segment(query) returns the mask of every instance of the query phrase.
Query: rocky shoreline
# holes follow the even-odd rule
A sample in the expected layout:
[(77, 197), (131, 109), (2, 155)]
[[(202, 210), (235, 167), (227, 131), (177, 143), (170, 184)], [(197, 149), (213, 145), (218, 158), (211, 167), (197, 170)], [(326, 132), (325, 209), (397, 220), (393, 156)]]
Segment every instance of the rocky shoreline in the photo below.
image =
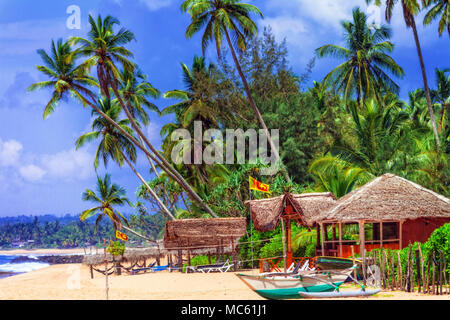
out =
[(10, 263), (14, 263), (35, 262), (39, 262), (51, 264), (64, 264), (81, 263), (83, 259), (84, 255), (80, 254), (78, 255), (40, 255), (32, 257), (26, 256), (19, 256), (13, 259)]

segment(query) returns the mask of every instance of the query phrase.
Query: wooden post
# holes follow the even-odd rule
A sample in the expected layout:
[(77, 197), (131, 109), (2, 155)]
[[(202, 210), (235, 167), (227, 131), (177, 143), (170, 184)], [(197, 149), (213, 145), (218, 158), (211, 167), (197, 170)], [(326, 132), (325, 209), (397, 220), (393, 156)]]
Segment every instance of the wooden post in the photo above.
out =
[(291, 242), (291, 221), (288, 217), (286, 222), (287, 224), (287, 256), (286, 258), (287, 262), (287, 266), (289, 266), (290, 267), (293, 261), (293, 256)]
[(284, 270), (285, 274), (287, 271), (287, 263), (286, 258), (287, 260), (286, 251), (286, 247), (285, 232), (284, 219), (281, 219), (282, 227), (282, 236), (283, 248), (283, 252)]
[(398, 286), (399, 290), (403, 290), (403, 280), (402, 267), (400, 253), (400, 249), (397, 253), (398, 261)]
[[(415, 253), (416, 257), (416, 267), (417, 277), (418, 293), (422, 292), (421, 291), (421, 278), (420, 261), (420, 256), (419, 249), (416, 249)], [(423, 283), (422, 284), (423, 286)]]
[(322, 223), (320, 224), (320, 228), (321, 244), (322, 256), (325, 256), (325, 243), (324, 230), (324, 226), (326, 226)]
[(363, 278), (363, 282), (365, 286), (366, 284), (366, 272), (365, 249), (365, 238), (364, 225), (364, 221), (360, 221), (359, 224), (359, 229), (360, 249), (360, 253), (362, 260)]
[(402, 219), (399, 223), (399, 249), (401, 250), (403, 247), (403, 243), (402, 239), (403, 239), (402, 235), (403, 227), (402, 228), (403, 224), (403, 220)]
[(234, 242), (232, 237), (230, 238), (232, 250), (232, 255), (233, 271), (236, 272), (237, 270), (237, 264), (235, 250)]
[(443, 253), (441, 250), (440, 254), (439, 267), (439, 294), (442, 295), (442, 283), (443, 279), (442, 275), (443, 269), (442, 271), (443, 260), (443, 256), (442, 258)]
[(333, 250), (337, 249), (336, 248), (336, 242), (335, 244), (336, 238), (336, 227), (334, 222), (332, 225), (332, 241), (333, 239), (332, 246)]
[(421, 248), (420, 243), (418, 243), (418, 248), (420, 259), (421, 274), (422, 288), (422, 292), (425, 293), (426, 293), (425, 282), (424, 265), (424, 260)]
[(91, 279), (95, 278), (94, 277), (93, 271), (93, 267), (94, 266), (90, 265), (90, 271)]
[(380, 235), (380, 248), (383, 248), (383, 221), (380, 221), (379, 226), (380, 224), (380, 231), (379, 229)]
[(434, 263), (435, 257), (435, 253), (433, 250), (432, 257), (432, 294), (435, 294), (435, 261)]
[(430, 275), (431, 257), (432, 256), (428, 255), (427, 264), (427, 268), (426, 285), (426, 292), (429, 293), (430, 293)]
[[(351, 250), (353, 265), (355, 265), (355, 258), (354, 247), (355, 246), (351, 245)], [(354, 278), (357, 279), (357, 272), (355, 268), (354, 271)]]
[(339, 256), (342, 257), (343, 257), (343, 253), (342, 238), (342, 224), (340, 221), (338, 225), (339, 231), (338, 229), (339, 235)]
[(391, 263), (391, 272), (392, 290), (396, 290), (397, 285), (396, 287), (395, 274), (395, 254), (392, 250)]

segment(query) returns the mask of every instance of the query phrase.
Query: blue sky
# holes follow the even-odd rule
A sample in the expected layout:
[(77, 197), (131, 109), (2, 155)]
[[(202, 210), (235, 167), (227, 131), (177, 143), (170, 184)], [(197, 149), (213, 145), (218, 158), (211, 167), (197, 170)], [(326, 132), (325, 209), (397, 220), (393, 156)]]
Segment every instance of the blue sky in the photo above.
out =
[[(171, 89), (182, 88), (180, 62), (191, 63), (193, 56), (201, 54), (200, 37), (186, 40), (184, 32), (190, 18), (179, 10), (180, 1), (170, 0), (42, 0), (38, 1), (18, 0), (1, 0), (0, 5), (0, 100), (0, 216), (78, 213), (90, 205), (81, 201), (81, 193), (87, 188), (95, 187), (96, 174), (93, 168), (94, 145), (76, 151), (73, 144), (79, 136), (89, 130), (90, 112), (74, 102), (62, 103), (55, 113), (46, 120), (42, 118), (43, 107), (49, 99), (49, 92), (26, 93), (27, 87), (34, 82), (44, 80), (34, 66), (41, 64), (36, 50), (40, 48), (49, 49), (50, 39), (65, 38), (76, 35), (85, 36), (88, 30), (87, 21), (88, 14), (112, 15), (118, 18), (122, 25), (135, 33), (137, 40), (128, 47), (135, 53), (135, 60), (149, 77), (152, 84), (163, 92)], [(270, 26), (279, 41), (286, 38), (291, 64), (295, 73), (302, 73), (307, 63), (314, 55), (314, 49), (324, 44), (333, 43), (339, 44), (342, 40), (342, 32), (339, 23), (342, 19), (350, 19), (352, 7), (359, 6), (371, 14), (376, 22), (383, 14), (365, 6), (365, 0), (254, 0), (249, 2), (258, 6), (266, 17), (256, 20), (259, 27)], [(401, 96), (405, 97), (410, 89), (421, 87), (422, 81), (411, 30), (406, 29), (398, 8), (392, 22), (394, 35), (392, 40), (396, 46), (393, 57), (405, 70), (406, 76), (398, 82), (402, 88)], [(418, 21), (420, 34), (430, 85), (434, 85), (434, 68), (449, 67), (450, 48), (448, 36), (438, 37), (436, 24), (424, 29)], [(110, 164), (108, 171), (112, 176), (113, 181), (127, 188), (130, 199), (135, 200), (134, 194), (139, 182), (129, 169)], [(66, 10), (72, 4), (81, 8), (81, 30), (71, 30), (66, 27), (67, 14)], [(151, 125), (147, 129), (150, 140), (156, 145), (160, 144), (159, 130), (171, 117), (160, 118), (153, 114)], [(311, 80), (320, 80), (338, 61), (326, 59), (316, 61)], [(147, 172), (145, 161), (141, 158), (137, 166), (141, 172)], [(161, 109), (171, 102), (160, 99), (155, 102)], [(208, 59), (214, 62), (216, 58), (214, 49), (207, 53)], [(101, 168), (97, 173), (104, 174), (105, 170)]]

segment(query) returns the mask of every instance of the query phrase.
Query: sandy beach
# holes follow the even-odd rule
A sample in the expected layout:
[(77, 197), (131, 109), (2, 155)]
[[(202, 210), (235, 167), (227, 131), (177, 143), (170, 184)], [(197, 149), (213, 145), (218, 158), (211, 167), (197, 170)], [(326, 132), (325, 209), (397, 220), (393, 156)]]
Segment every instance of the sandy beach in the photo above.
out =
[[(233, 272), (204, 274), (200, 273), (188, 274), (164, 271), (162, 272), (131, 275), (112, 276), (108, 277), (109, 287), (109, 298), (114, 300), (118, 299), (123, 300), (264, 300), (247, 287)], [(101, 300), (105, 299), (105, 277), (98, 273), (94, 273), (94, 279), (90, 279), (89, 267), (79, 264), (69, 264), (67, 265), (53, 265), (45, 268), (6, 278), (0, 280), (0, 300), (7, 300)], [(423, 295), (424, 294), (385, 291), (367, 299), (397, 300), (441, 299), (450, 300), (450, 295), (437, 296)], [(252, 272), (257, 274), (257, 269)]]

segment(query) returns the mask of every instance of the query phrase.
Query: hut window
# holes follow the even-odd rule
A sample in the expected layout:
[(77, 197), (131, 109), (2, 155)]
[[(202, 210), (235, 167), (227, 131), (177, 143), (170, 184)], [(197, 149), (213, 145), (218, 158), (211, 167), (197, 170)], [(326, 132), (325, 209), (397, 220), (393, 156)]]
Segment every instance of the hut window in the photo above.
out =
[(387, 223), (383, 223), (383, 238), (387, 240), (392, 239), (398, 239), (398, 223), (396, 222), (385, 222)]

